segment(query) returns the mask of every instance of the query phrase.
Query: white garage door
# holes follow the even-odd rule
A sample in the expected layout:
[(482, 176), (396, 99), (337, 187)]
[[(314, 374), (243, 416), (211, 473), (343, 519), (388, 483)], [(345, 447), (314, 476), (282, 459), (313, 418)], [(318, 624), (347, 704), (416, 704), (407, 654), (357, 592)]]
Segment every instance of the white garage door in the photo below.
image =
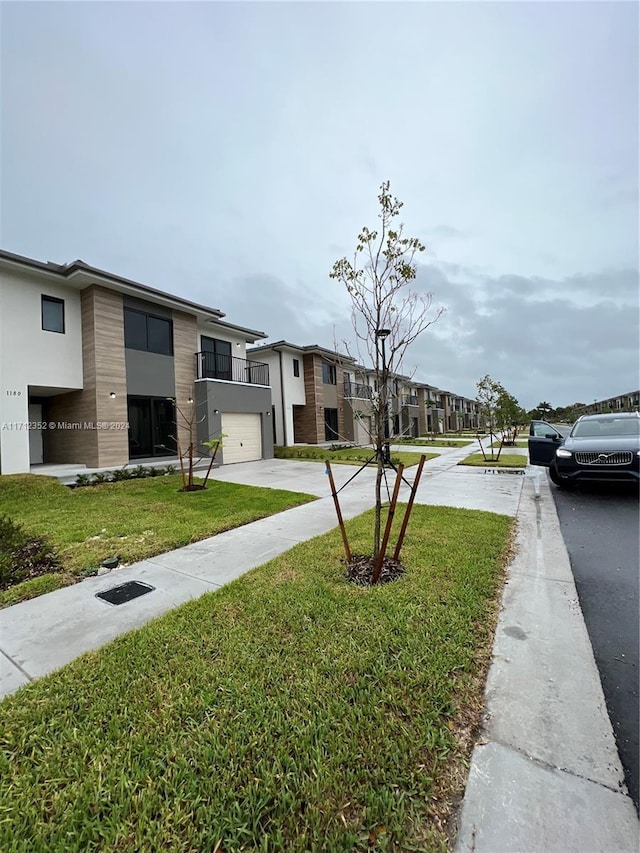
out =
[(222, 418), (222, 432), (226, 436), (223, 440), (223, 460), (224, 464), (257, 460), (262, 459), (261, 424), (261, 415), (251, 413), (223, 413)]
[(364, 416), (360, 419), (356, 419), (355, 424), (355, 443), (358, 445), (364, 445), (371, 444), (372, 440), (369, 434), (371, 427), (371, 418), (368, 416)]

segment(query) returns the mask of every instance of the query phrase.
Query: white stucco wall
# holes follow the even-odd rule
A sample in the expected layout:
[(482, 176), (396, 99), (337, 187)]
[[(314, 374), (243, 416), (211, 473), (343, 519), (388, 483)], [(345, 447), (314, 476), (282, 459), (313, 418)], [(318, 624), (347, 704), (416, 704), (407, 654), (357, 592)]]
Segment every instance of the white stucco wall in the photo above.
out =
[[(44, 275), (1, 270), (0, 275), (0, 470), (3, 474), (29, 471), (29, 436), (27, 427), (15, 426), (29, 423), (28, 409), (29, 386), (66, 390), (82, 388), (83, 382), (80, 293), (72, 288), (51, 280)], [(65, 334), (42, 330), (41, 295), (47, 295), (64, 300)]]
[[(303, 353), (294, 350), (284, 349), (275, 351), (267, 348), (259, 349), (248, 354), (250, 359), (267, 363), (269, 367), (270, 382), (272, 390), (272, 403), (275, 408), (276, 444), (290, 446), (294, 444), (293, 405), (306, 405), (304, 381)], [(293, 373), (293, 359), (299, 360), (299, 376), (295, 377)], [(280, 371), (280, 356), (282, 360), (282, 379)]]
[[(207, 324), (197, 324), (199, 352), (202, 350), (201, 340), (202, 336), (208, 337), (230, 342), (232, 344), (231, 357), (246, 359), (246, 340), (238, 333), (234, 333), (233, 331), (222, 326), (217, 326), (212, 323)], [(252, 360), (260, 360), (253, 357)]]

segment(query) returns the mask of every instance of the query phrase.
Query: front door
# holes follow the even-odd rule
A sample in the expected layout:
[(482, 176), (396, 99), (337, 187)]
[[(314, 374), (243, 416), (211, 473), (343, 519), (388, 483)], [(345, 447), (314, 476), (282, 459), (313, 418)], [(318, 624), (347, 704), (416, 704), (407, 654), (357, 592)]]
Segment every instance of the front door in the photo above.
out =
[(30, 464), (43, 464), (43, 446), (42, 427), (37, 425), (42, 423), (43, 417), (41, 404), (29, 403), (28, 409), (29, 417), (29, 442)]
[(324, 411), (325, 435), (325, 441), (333, 441), (339, 439), (338, 430), (338, 411), (334, 408), (325, 408)]

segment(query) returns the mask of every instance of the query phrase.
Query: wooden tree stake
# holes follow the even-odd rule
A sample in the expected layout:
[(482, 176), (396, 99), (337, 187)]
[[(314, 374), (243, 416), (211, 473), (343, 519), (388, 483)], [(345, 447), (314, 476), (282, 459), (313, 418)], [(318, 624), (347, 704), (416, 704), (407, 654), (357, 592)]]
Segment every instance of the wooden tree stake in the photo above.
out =
[(391, 531), (399, 491), (402, 480), (402, 474), (404, 467), (402, 463), (400, 463), (397, 470), (397, 474), (389, 509), (387, 521), (380, 549), (374, 568), (372, 579), (372, 584), (376, 584), (379, 579)]
[(340, 507), (329, 460), (326, 460), (326, 467), (329, 478), (332, 494), (344, 545), (347, 562), (348, 564), (351, 560), (351, 553), (344, 523)]
[(423, 454), (421, 456), (410, 495), (396, 546), (393, 557), (394, 560), (398, 560), (399, 558), (410, 516), (420, 480), (424, 464), (427, 457)]

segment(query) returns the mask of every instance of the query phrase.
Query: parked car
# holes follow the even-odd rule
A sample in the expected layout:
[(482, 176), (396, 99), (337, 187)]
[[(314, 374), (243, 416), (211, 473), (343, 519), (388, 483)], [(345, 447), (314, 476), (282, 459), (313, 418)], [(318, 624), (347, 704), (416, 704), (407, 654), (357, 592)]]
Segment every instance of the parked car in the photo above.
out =
[(548, 467), (551, 480), (560, 488), (567, 488), (584, 481), (640, 484), (640, 413), (634, 412), (590, 415), (580, 417), (573, 426), (568, 435), (563, 435), (559, 426), (537, 420), (531, 422), (529, 440), (528, 438), (530, 464)]

